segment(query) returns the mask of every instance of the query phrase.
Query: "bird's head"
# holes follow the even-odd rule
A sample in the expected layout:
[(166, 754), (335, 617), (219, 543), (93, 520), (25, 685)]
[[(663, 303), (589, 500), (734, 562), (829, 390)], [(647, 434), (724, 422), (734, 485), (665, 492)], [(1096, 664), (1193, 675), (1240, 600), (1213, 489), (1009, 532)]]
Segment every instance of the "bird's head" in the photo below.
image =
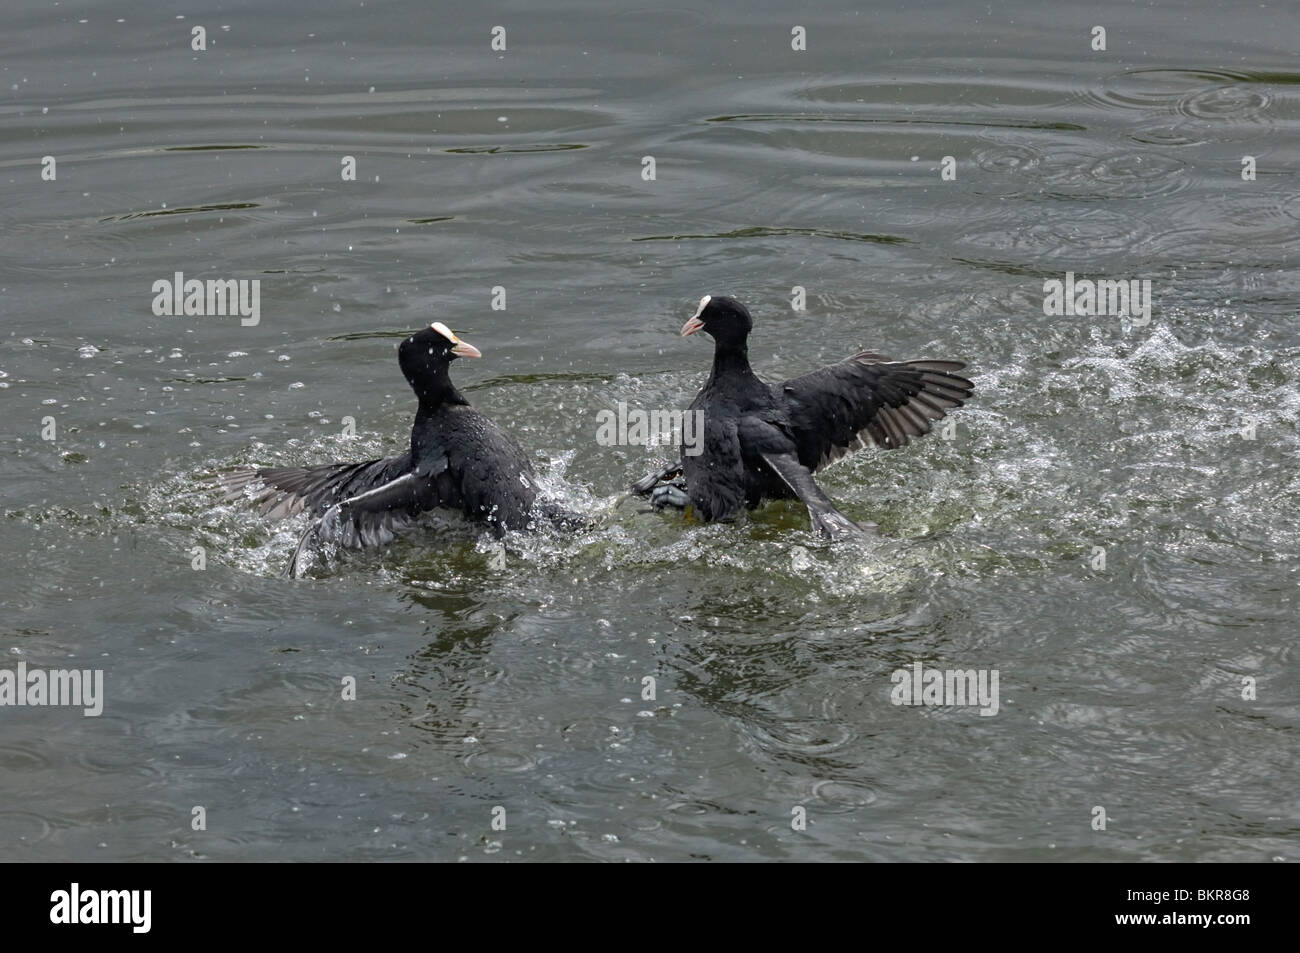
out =
[(752, 319), (746, 308), (732, 297), (705, 295), (700, 301), (696, 313), (682, 326), (681, 335), (685, 337), (702, 330), (712, 336), (718, 345), (744, 345), (753, 325)]
[(459, 339), (450, 329), (440, 322), (436, 322), (403, 340), (399, 346), (399, 363), (405, 377), (417, 393), (432, 379), (445, 373), (450, 362), (458, 357), (478, 358), (482, 356), (480, 351), (472, 345)]

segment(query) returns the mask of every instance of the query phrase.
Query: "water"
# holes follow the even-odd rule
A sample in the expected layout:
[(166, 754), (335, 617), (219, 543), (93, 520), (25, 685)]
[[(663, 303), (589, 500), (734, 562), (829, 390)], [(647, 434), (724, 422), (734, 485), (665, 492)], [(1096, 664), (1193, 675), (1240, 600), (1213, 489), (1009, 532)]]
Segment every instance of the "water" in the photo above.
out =
[[(1113, 2), (1073, 18), (1033, 3), (804, 13), (776, 3), (609, 12), (606, 4), (504, 5), (488, 19), (425, 3), (231, 5), (179, 19), (145, 4), (20, 6), (5, 17), (0, 113), (0, 398), (7, 421), (1, 544), (4, 666), (103, 668), (107, 698), (101, 718), (57, 708), (0, 709), (0, 855), (6, 859), (1267, 860), (1297, 857), (1297, 430), (1300, 87), (1286, 9), (1195, 2), (1141, 7)], [(882, 526), (872, 547), (827, 547), (796, 505), (772, 504), (737, 526), (697, 526), (614, 501), (660, 454), (595, 444), (600, 409), (685, 407), (708, 370), (708, 341), (676, 335), (702, 293), (736, 293), (755, 311), (754, 366), (769, 379), (795, 375), (868, 346), (898, 357), (963, 357), (979, 387), (950, 442), (932, 436), (899, 453), (857, 453), (822, 480), (848, 513)], [(551, 491), (597, 517), (591, 532), (511, 541), (499, 570), (491, 542), (450, 518), (382, 552), (342, 555), (293, 585), (276, 577), (302, 523), (275, 526), (202, 493), (200, 478), (218, 468), (356, 459), (401, 448), (414, 406), (392, 349), (401, 333), (437, 318), (485, 352), (453, 369), (468, 396), (532, 451)], [(999, 713), (891, 705), (891, 673), (914, 664), (1000, 672)], [(1065, 275), (1152, 280), (1152, 319), (1043, 316), (1043, 282)], [(185, 276), (261, 280), (261, 320), (153, 315), (153, 282)], [(507, 52), (489, 49), (493, 24), (507, 27)], [(1107, 26), (1107, 51), (1090, 50), (1092, 25)], [(188, 48), (193, 25), (206, 27), (208, 51)], [(808, 28), (807, 51), (790, 49), (793, 25)], [(43, 155), (56, 157), (57, 179), (41, 181)], [(791, 310), (793, 286), (807, 288), (807, 310)]]

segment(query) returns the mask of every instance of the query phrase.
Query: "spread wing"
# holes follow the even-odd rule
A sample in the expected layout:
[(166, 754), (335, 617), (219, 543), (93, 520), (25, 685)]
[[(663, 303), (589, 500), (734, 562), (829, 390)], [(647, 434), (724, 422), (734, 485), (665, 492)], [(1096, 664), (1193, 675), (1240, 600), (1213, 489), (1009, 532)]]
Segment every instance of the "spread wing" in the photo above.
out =
[(874, 352), (864, 351), (853, 357), (780, 384), (777, 398), (784, 398), (801, 463), (814, 472), (832, 464), (852, 450), (866, 447), (868, 440), (887, 450), (906, 446), (911, 438), (930, 432), (933, 421), (942, 419), (972, 395), (974, 383), (954, 373), (966, 367), (963, 362), (939, 360), (892, 361)]
[(427, 477), (415, 472), (408, 472), (392, 481), (329, 506), (321, 517), (306, 530), (300, 539), (285, 571), (285, 576), (297, 577), (302, 554), (313, 539), (322, 539), (353, 548), (380, 545), (391, 541), (401, 531), (415, 522), (426, 505), (430, 485)]
[(317, 517), (335, 503), (390, 482), (410, 468), (410, 452), (400, 455), (357, 463), (334, 463), (311, 467), (241, 468), (220, 475), (217, 480), (225, 495), (225, 501), (251, 496), (262, 516), (274, 519), (290, 517), (304, 510)]

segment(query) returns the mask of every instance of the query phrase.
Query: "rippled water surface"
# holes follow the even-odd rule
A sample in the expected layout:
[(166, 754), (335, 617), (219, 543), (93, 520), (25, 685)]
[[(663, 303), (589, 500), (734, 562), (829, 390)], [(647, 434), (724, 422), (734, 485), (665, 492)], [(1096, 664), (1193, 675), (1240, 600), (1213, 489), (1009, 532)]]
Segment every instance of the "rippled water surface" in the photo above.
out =
[[(1189, 2), (1051, 9), (1032, 3), (806, 10), (772, 2), (636, 8), (588, 2), (474, 8), (403, 1), (354, 5), (240, 3), (161, 14), (150, 4), (18, 4), (0, 36), (0, 406), (4, 411), (0, 667), (102, 668), (107, 701), (99, 719), (69, 709), (0, 707), (0, 857), (7, 859), (1293, 860), (1297, 854), (1297, 478), (1300, 91), (1294, 9)], [(933, 435), (902, 451), (858, 453), (824, 475), (827, 493), (882, 532), (868, 547), (826, 546), (796, 504), (771, 504), (735, 526), (702, 526), (614, 502), (663, 452), (596, 444), (599, 410), (685, 407), (707, 373), (709, 342), (676, 333), (702, 293), (736, 293), (757, 315), (751, 355), (760, 374), (779, 380), (868, 347), (896, 356), (966, 359), (979, 388), (949, 441)], [(223, 467), (352, 460), (401, 449), (414, 406), (392, 349), (402, 332), (438, 319), (485, 352), (452, 370), (468, 396), (532, 451), (550, 492), (595, 515), (586, 533), (509, 540), (502, 569), (489, 539), (449, 517), (380, 552), (342, 554), (293, 584), (277, 575), (303, 523), (268, 524), (244, 505), (218, 504), (201, 480)], [(890, 674), (914, 664), (1000, 672), (1000, 711), (894, 706)], [(261, 279), (261, 320), (153, 315), (153, 282), (174, 276)], [(1043, 282), (1066, 275), (1151, 280), (1151, 316), (1044, 317)], [(1093, 24), (1107, 27), (1107, 50), (1091, 50)], [(791, 50), (792, 26), (807, 28), (807, 51)], [(507, 51), (489, 48), (496, 24), (507, 27)], [(190, 49), (193, 26), (206, 28), (208, 50)]]

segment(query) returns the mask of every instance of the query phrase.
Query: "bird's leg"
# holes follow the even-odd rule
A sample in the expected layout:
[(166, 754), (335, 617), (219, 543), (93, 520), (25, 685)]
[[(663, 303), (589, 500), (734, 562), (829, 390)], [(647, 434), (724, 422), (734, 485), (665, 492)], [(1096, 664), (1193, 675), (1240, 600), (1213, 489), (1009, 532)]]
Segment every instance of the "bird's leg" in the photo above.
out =
[(665, 483), (654, 487), (650, 494), (650, 501), (652, 509), (656, 512), (668, 507), (684, 510), (690, 505), (690, 499), (683, 485), (674, 483)]
[(314, 521), (302, 535), (283, 573), (282, 578), (294, 579), (299, 578), (303, 554), (312, 541), (320, 539), (323, 530), (328, 528), (330, 535), (337, 535), (341, 527), (341, 515), (343, 508), (350, 504), (348, 499), (332, 506), (319, 518)]
[(806, 506), (813, 524), (828, 539), (863, 538), (871, 534), (875, 527), (874, 523), (858, 524), (841, 512), (816, 484), (810, 472), (798, 460), (794, 454), (763, 454), (763, 459), (770, 467)]
[(373, 540), (367, 539), (365, 527), (358, 521), (360, 517), (368, 515), (372, 517), (416, 505), (421, 481), (415, 472), (409, 472), (386, 483), (333, 504), (322, 515), (302, 536), (284, 573), (286, 578), (297, 578), (302, 554), (313, 539), (326, 538), (330, 541), (352, 546), (372, 545)]

